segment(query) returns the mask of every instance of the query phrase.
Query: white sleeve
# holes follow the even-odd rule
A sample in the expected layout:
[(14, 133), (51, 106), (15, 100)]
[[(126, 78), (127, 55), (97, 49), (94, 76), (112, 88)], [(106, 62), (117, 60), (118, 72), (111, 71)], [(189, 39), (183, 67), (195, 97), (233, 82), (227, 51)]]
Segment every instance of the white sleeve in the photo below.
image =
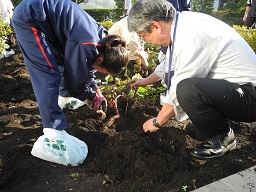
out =
[(164, 79), (165, 72), (165, 68), (164, 70), (165, 66), (165, 60), (163, 60), (162, 63), (161, 63), (158, 65), (156, 67), (154, 71), (155, 74), (162, 79), (163, 77)]

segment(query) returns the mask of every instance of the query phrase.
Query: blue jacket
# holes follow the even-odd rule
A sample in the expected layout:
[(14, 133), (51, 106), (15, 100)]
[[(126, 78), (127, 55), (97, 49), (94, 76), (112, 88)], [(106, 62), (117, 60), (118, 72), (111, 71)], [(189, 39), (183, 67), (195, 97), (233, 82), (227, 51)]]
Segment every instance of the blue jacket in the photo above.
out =
[(189, 3), (187, 3), (187, 0), (166, 0), (169, 2), (173, 5), (176, 10), (180, 12), (184, 11), (188, 11), (190, 7)]
[(92, 99), (95, 97), (95, 93), (91, 90), (95, 90), (98, 88), (94, 73), (96, 72), (92, 66), (99, 51), (103, 39), (107, 32), (102, 26), (98, 24), (95, 20), (76, 4), (69, 0), (23, 0), (23, 17), (31, 27), (38, 27), (44, 31), (51, 39), (54, 47), (56, 48), (58, 57), (58, 65), (64, 65), (65, 71), (64, 75), (66, 84), (70, 91), (71, 95), (83, 100), (87, 98)]

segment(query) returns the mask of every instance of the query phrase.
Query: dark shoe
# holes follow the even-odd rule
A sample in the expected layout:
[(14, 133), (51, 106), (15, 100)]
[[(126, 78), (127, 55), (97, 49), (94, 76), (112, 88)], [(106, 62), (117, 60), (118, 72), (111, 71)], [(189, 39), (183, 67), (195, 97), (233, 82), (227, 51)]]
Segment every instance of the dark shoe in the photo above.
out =
[(236, 141), (234, 133), (232, 129), (230, 129), (229, 133), (215, 136), (210, 139), (207, 140), (198, 146), (198, 148), (192, 150), (190, 153), (192, 156), (201, 159), (209, 159), (223, 156), (225, 153), (234, 149), (235, 149), (236, 145)]

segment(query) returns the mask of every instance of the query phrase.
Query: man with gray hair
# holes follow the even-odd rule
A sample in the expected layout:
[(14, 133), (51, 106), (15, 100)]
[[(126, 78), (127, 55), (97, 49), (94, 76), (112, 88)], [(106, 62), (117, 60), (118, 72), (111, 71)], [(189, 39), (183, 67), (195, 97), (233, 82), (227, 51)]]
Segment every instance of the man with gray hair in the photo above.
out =
[(229, 126), (227, 119), (243, 122), (251, 122), (256, 121), (256, 55), (248, 44), (234, 29), (223, 22), (211, 16), (201, 13), (187, 11), (177, 12), (171, 4), (165, 0), (139, 0), (132, 6), (128, 19), (128, 25), (129, 31), (134, 31), (148, 43), (169, 47), (165, 60), (157, 66), (154, 72), (146, 78), (140, 79), (135, 79), (131, 81), (131, 88), (148, 85), (160, 80), (167, 80), (166, 86), (167, 90), (167, 94), (163, 102), (163, 106), (157, 117), (149, 119), (143, 125), (144, 132), (154, 132), (160, 129), (166, 121), (175, 116), (177, 120), (182, 121), (190, 118), (197, 135), (203, 142), (189, 153), (196, 158), (206, 159), (219, 157), (236, 147), (236, 139), (233, 131)]

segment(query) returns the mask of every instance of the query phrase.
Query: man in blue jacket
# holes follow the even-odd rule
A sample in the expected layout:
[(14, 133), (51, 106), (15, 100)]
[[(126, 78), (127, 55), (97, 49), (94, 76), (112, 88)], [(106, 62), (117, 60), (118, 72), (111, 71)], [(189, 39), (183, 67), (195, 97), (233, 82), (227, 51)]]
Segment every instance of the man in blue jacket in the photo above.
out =
[[(44, 135), (44, 140), (40, 143), (35, 143), (32, 152), (33, 155), (46, 160), (59, 163), (55, 159), (55, 155), (64, 157), (66, 153), (74, 153), (81, 146), (73, 147), (71, 143), (66, 143), (61, 135), (68, 126), (63, 110), (58, 106), (58, 101), (59, 89), (63, 97), (74, 97), (83, 101), (88, 100), (93, 108), (98, 109), (100, 106), (108, 104), (106, 100), (100, 92), (95, 79), (95, 71), (107, 74), (118, 74), (127, 64), (129, 60), (125, 42), (118, 36), (107, 36), (107, 31), (90, 16), (76, 4), (69, 0), (24, 0), (15, 8), (13, 16), (13, 27), (30, 76), (42, 119)], [(64, 152), (60, 154), (56, 152), (53, 146), (57, 143), (63, 143), (63, 140), (65, 145), (62, 149), (67, 149), (68, 152)], [(85, 159), (88, 150), (84, 150), (84, 158), (70, 162), (67, 157), (63, 164), (77, 165)], [(43, 155), (39, 156), (37, 152), (42, 153), (44, 149), (51, 152), (50, 156)], [(50, 144), (44, 141), (48, 140), (55, 142)]]

